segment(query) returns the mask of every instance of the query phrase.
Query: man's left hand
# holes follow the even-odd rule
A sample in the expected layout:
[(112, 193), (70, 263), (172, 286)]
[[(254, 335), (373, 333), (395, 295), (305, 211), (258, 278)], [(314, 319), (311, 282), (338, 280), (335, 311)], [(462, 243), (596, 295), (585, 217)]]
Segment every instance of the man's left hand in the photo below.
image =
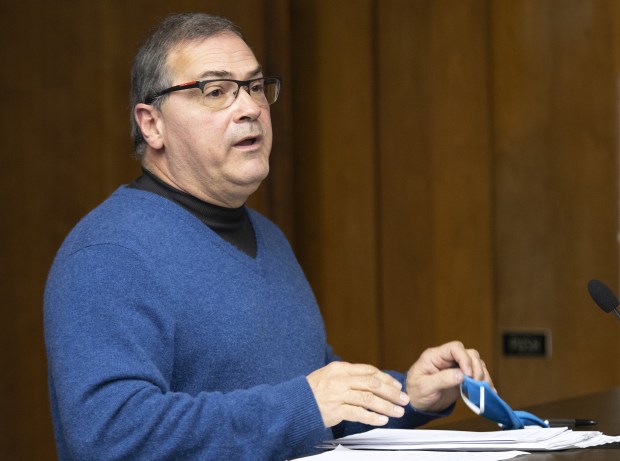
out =
[(476, 349), (466, 349), (460, 341), (454, 341), (437, 347), (427, 349), (409, 370), (406, 384), (407, 392), (410, 397), (410, 404), (416, 409), (427, 412), (439, 412), (447, 408), (457, 400), (460, 394), (459, 387), (463, 380), (465, 375), (477, 380), (486, 381), (494, 386), (485, 364)]

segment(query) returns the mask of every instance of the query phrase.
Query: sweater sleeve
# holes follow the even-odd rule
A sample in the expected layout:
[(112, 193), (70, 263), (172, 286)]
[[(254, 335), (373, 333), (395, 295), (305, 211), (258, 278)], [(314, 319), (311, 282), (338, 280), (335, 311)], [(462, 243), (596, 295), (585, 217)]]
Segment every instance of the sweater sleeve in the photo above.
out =
[(175, 342), (175, 325), (165, 298), (143, 263), (132, 251), (115, 245), (95, 245), (57, 259), (51, 270), (45, 294), (45, 337), (48, 356), (49, 381), (58, 447), (62, 459), (98, 460), (113, 459), (149, 460), (164, 459), (204, 460), (217, 459), (280, 459), (305, 453), (296, 453), (296, 447), (314, 445), (326, 437), (320, 413), (306, 379), (302, 376), (274, 385), (262, 385), (227, 393), (201, 392), (195, 395), (173, 391), (170, 386)]

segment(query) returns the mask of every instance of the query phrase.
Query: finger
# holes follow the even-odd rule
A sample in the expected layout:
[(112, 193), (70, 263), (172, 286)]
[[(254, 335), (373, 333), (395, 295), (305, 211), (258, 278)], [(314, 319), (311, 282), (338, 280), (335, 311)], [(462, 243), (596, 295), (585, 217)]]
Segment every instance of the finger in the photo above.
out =
[[(475, 378), (475, 373), (481, 374), (481, 367), (479, 364), (479, 354), (475, 349), (466, 350), (463, 344), (458, 341), (454, 341), (445, 345), (447, 349), (443, 352), (450, 355), (449, 356), (465, 375)], [(444, 359), (449, 360), (447, 356)]]
[(367, 376), (356, 376), (349, 378), (347, 384), (352, 393), (367, 393), (388, 402), (399, 405), (405, 405), (409, 403), (409, 396), (401, 390), (402, 385), (398, 382), (398, 387), (392, 383), (393, 378), (388, 382), (383, 381), (380, 376), (372, 375)]
[(342, 406), (342, 415), (344, 420), (351, 421), (374, 426), (383, 426), (388, 423), (389, 419), (387, 415), (380, 414), (364, 409), (363, 407), (351, 405)]
[(350, 391), (347, 396), (345, 403), (348, 405), (362, 408), (375, 413), (391, 417), (400, 417), (404, 415), (404, 408), (401, 406), (384, 399), (373, 393), (368, 391)]
[(424, 389), (431, 389), (435, 392), (455, 388), (464, 382), (464, 374), (459, 368), (448, 368), (440, 371), (432, 375), (425, 376)]
[(464, 373), (458, 368), (448, 368), (415, 380), (409, 389), (411, 396), (411, 405), (415, 408), (427, 411), (435, 411), (442, 410), (446, 408), (455, 401), (458, 396), (458, 391), (459, 385), (464, 381)]
[[(489, 373), (485, 363), (480, 357), (480, 355), (478, 351), (474, 349), (468, 349), (464, 352), (469, 356), (471, 366), (472, 374), (468, 375), (475, 379), (479, 381), (485, 381), (489, 383), (493, 389), (495, 389), (490, 373)], [(459, 362), (459, 366), (464, 373), (467, 374)]]
[(484, 363), (481, 359), (478, 351), (474, 349), (467, 349), (466, 352), (470, 359), (471, 367), (472, 369), (472, 373), (471, 377), (477, 380), (484, 380), (485, 376), (485, 367)]
[(371, 365), (363, 364), (346, 364), (346, 373), (350, 376), (372, 376), (384, 383), (400, 389), (402, 388), (402, 384), (397, 380), (390, 375), (382, 371)]
[(394, 404), (403, 406), (408, 404), (410, 399), (408, 395), (402, 391), (402, 384), (390, 375), (381, 371), (373, 366), (365, 364), (353, 364), (342, 362), (329, 364), (330, 371), (344, 389), (347, 389), (352, 392), (356, 391), (369, 392), (384, 400), (386, 400)]
[(467, 352), (471, 359), (472, 368), (473, 372), (471, 377), (479, 381), (486, 381), (494, 388), (493, 382), (489, 372), (484, 361), (480, 357), (480, 355), (478, 351), (474, 349), (469, 349), (465, 352)]
[(403, 397), (407, 395), (402, 392), (402, 383), (390, 375), (370, 365), (362, 364), (347, 364), (346, 371), (347, 375), (351, 377), (350, 384), (352, 388), (360, 390), (370, 390), (375, 393), (396, 403), (398, 401), (403, 399)]
[(484, 373), (483, 380), (487, 382), (491, 385), (492, 389), (496, 391), (497, 393), (497, 389), (495, 387), (490, 374), (488, 370), (484, 361), (481, 361), (483, 366)]
[(452, 342), (443, 344), (439, 346), (427, 349), (421, 356), (418, 362), (421, 365), (425, 368), (429, 366), (431, 367), (428, 371), (435, 372), (444, 369), (456, 366), (463, 367), (471, 367), (470, 360), (461, 341), (454, 341)]

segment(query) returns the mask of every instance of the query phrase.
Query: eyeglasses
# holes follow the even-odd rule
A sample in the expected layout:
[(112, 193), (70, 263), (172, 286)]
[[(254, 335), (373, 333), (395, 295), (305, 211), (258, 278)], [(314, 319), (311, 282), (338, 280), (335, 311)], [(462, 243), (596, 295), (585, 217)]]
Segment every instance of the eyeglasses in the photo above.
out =
[(203, 94), (203, 104), (210, 109), (215, 111), (227, 108), (233, 104), (239, 93), (240, 88), (245, 88), (248, 93), (259, 106), (268, 106), (274, 103), (278, 98), (281, 82), (279, 77), (260, 77), (253, 79), (244, 81), (229, 79), (225, 79), (194, 81), (172, 86), (146, 98), (145, 103), (152, 104), (158, 98), (167, 94), (177, 91), (196, 88), (200, 89)]

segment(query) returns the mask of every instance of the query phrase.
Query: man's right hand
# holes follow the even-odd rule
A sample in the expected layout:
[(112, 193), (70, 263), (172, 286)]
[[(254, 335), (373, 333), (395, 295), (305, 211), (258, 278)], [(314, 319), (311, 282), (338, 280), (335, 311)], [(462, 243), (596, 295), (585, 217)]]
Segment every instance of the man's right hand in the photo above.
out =
[(320, 412), (326, 427), (332, 427), (344, 420), (358, 422), (375, 426), (384, 426), (388, 421), (388, 417), (401, 417), (404, 413), (404, 406), (409, 403), (409, 396), (402, 391), (402, 385), (391, 376), (370, 365), (362, 364), (352, 364), (344, 362), (333, 362), (328, 365), (315, 371), (306, 377), (308, 381), (319, 407)]

